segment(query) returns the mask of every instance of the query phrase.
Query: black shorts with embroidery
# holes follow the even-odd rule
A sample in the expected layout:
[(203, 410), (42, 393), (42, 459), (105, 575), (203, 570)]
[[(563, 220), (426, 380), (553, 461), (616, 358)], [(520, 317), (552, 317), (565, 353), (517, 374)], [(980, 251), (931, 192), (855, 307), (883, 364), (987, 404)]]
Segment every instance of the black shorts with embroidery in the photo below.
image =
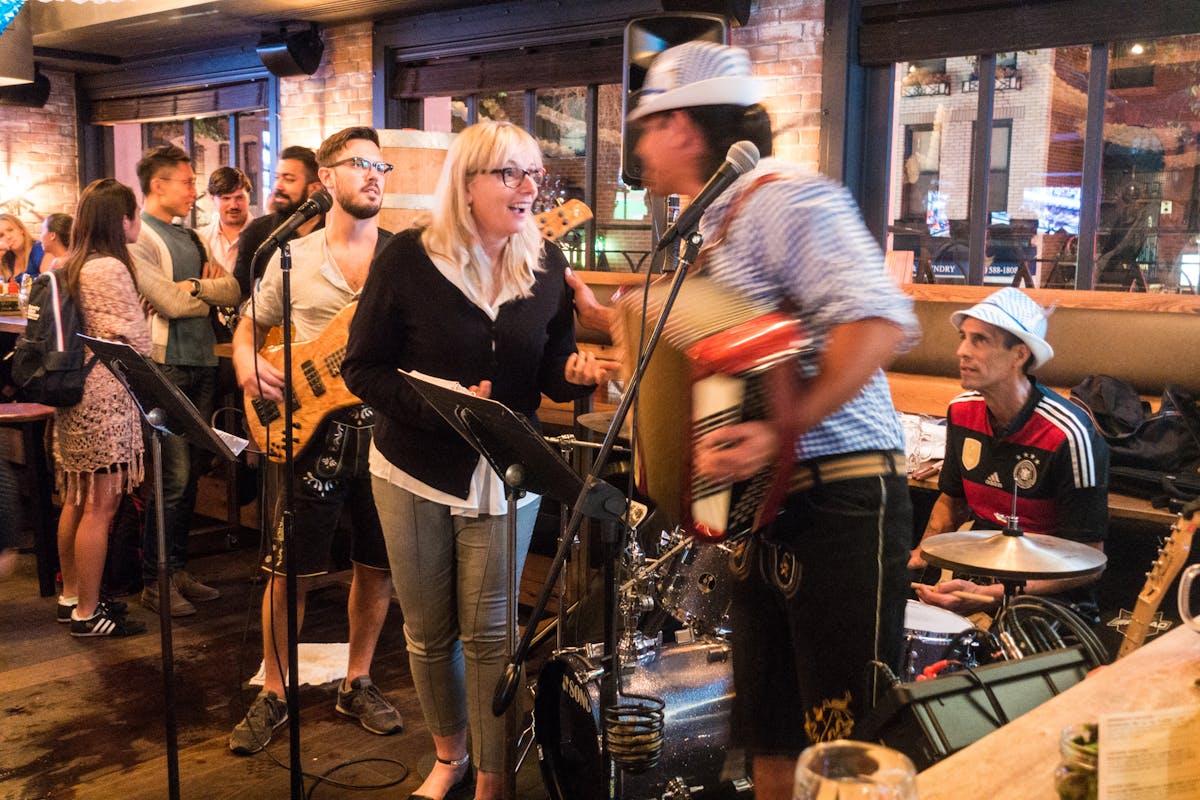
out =
[[(342, 566), (342, 557), (347, 556), (350, 561), (381, 570), (390, 569), (382, 529), (373, 499), (367, 460), (373, 422), (373, 412), (368, 406), (359, 405), (333, 412), (325, 418), (310, 445), (294, 463), (295, 510), (291, 546), (294, 570), (299, 577), (318, 575)], [(285, 572), (283, 528), (281, 519), (275, 527), (272, 548), (264, 560), (263, 569), (280, 574)]]
[(789, 496), (781, 513), (771, 525), (736, 544), (730, 561), (735, 577), (730, 620), (735, 690), (732, 718), (733, 742), (750, 753), (794, 757), (811, 743), (853, 737), (855, 724), (870, 709), (876, 684), (881, 692), (888, 684), (881, 674), (876, 683), (871, 662), (878, 659), (897, 672), (902, 652), (903, 618), (908, 590), (907, 562), (911, 535), (911, 508), (905, 476), (885, 476), (826, 483)]

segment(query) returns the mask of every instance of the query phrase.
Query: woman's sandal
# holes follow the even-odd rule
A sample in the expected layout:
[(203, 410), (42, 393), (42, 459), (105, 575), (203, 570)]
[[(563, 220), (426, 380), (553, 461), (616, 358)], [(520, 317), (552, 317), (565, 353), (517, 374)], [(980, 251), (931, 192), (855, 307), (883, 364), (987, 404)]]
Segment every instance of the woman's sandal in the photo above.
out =
[[(462, 778), (448, 789), (442, 800), (455, 800), (456, 795), (471, 787), (474, 781), (473, 773), (469, 766), (470, 758), (469, 753), (458, 759), (449, 760), (438, 757), (436, 761), (455, 769), (468, 765)], [(437, 800), (428, 796), (414, 793), (409, 795), (408, 800)]]

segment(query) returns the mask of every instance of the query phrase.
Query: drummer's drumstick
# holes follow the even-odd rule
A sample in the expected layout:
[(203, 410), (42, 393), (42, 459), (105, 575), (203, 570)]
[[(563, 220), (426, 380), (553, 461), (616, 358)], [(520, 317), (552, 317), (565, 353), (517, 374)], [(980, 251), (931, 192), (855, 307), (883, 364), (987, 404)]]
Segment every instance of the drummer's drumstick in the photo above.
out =
[[(958, 598), (967, 600), (992, 604), (996, 603), (996, 598), (988, 595), (977, 593), (958, 590), (948, 593)], [(935, 586), (914, 582), (910, 584), (912, 589), (923, 588), (933, 590)]]

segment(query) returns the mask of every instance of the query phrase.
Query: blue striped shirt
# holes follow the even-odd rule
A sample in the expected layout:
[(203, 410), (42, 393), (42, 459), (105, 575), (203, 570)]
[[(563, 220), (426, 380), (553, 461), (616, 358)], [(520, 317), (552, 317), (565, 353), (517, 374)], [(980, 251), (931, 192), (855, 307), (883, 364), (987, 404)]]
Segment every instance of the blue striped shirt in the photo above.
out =
[[(752, 171), (740, 177), (704, 214), (700, 228), (712, 250), (705, 255), (705, 271), (715, 280), (730, 286), (747, 298), (788, 308), (814, 337), (821, 350), (831, 329), (838, 325), (876, 317), (893, 322), (905, 330), (904, 350), (912, 346), (921, 336), (910, 301), (885, 272), (882, 252), (864, 225), (848, 190), (834, 182), (777, 159), (766, 158)], [(868, 450), (903, 450), (903, 432), (883, 371), (878, 369), (859, 394), (804, 434), (797, 443), (796, 460)], [(720, 243), (715, 240), (725, 217), (740, 194), (762, 174), (781, 173), (788, 178), (761, 185), (745, 202)]]

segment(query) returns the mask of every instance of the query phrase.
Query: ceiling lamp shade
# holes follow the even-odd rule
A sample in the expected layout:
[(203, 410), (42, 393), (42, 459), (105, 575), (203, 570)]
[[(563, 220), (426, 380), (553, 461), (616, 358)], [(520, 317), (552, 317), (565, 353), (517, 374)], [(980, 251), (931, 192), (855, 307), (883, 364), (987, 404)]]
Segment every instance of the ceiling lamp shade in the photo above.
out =
[[(32, 83), (34, 79), (33, 49), (30, 11), (27, 4), (19, 9), (6, 27), (1, 27), (0, 40), (0, 86), (7, 86)], [(4, 18), (0, 17), (1, 26)]]

